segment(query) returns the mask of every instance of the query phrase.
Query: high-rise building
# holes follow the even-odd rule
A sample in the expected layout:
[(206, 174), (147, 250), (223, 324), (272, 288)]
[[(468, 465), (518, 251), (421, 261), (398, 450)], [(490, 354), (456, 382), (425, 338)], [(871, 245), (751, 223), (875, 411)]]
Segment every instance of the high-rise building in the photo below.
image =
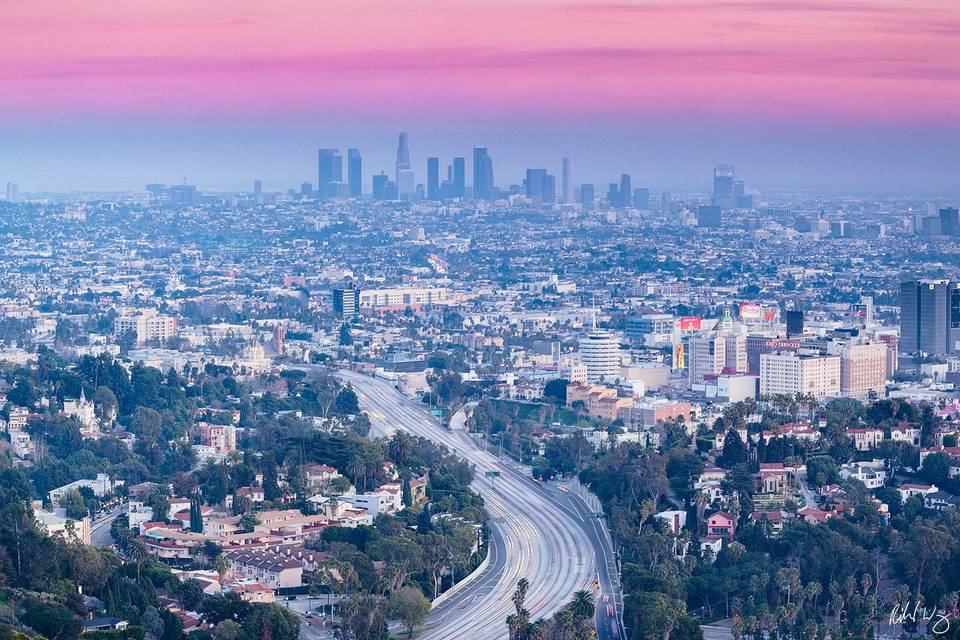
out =
[(580, 359), (587, 367), (587, 381), (594, 383), (606, 380), (612, 381), (617, 378), (620, 372), (619, 344), (611, 332), (599, 330), (594, 330), (582, 338), (579, 343), (579, 351)]
[(593, 206), (595, 199), (595, 189), (593, 184), (582, 184), (580, 188), (580, 204), (587, 209)]
[(825, 355), (817, 353), (805, 353), (790, 351), (778, 351), (771, 353), (765, 353), (760, 355), (760, 395), (776, 395), (783, 394), (793, 396), (797, 394), (810, 395), (816, 398), (839, 395), (840, 391), (840, 357), (836, 355)]
[(359, 150), (354, 147), (348, 150), (348, 177), (350, 197), (359, 197), (363, 194), (362, 185), (362, 158)]
[(17, 183), (13, 182), (7, 182), (6, 187), (6, 200), (12, 202), (16, 202), (18, 199), (18, 187)]
[(455, 157), (453, 160), (450, 198), (464, 198), (466, 194), (465, 157)]
[(494, 194), (494, 177), (492, 160), (486, 147), (480, 146), (475, 146), (473, 152), (473, 192), (474, 198), (482, 200), (488, 200), (493, 198)]
[(306, 198), (313, 198), (313, 190), (311, 182), (305, 182), (301, 184), (300, 189), (300, 193), (301, 197)]
[(556, 179), (553, 174), (547, 174), (544, 176), (543, 189), (543, 204), (555, 204), (557, 199)]
[(784, 313), (787, 333), (788, 337), (800, 336), (803, 335), (804, 329), (804, 314), (802, 310), (788, 310)]
[(728, 331), (723, 331), (704, 335), (692, 337), (689, 341), (688, 354), (688, 373), (690, 382), (695, 384), (703, 382), (706, 376), (727, 373), (746, 372), (747, 365), (746, 339), (742, 334)]
[(871, 393), (882, 394), (886, 387), (887, 357), (887, 345), (882, 342), (869, 342), (857, 340), (833, 341), (828, 346), (828, 352), (840, 356), (840, 392), (845, 395), (860, 398), (867, 398)]
[(673, 202), (671, 193), (665, 191), (661, 193), (661, 213), (672, 213), (672, 206)]
[(397, 186), (395, 182), (389, 180), (389, 178), (382, 170), (380, 174), (374, 175), (372, 179), (372, 195), (374, 200), (394, 200), (398, 199)]
[(649, 199), (650, 193), (648, 188), (639, 188), (633, 190), (633, 206), (638, 209), (646, 211), (649, 210)]
[(572, 160), (568, 157), (564, 157), (562, 161), (562, 202), (566, 204), (572, 202)]
[(620, 197), (619, 188), (617, 183), (609, 183), (608, 187), (607, 196), (607, 200), (610, 207), (620, 207)]
[(735, 174), (733, 165), (728, 165), (722, 164), (715, 167), (714, 174), (712, 204), (725, 209), (733, 208), (736, 206), (735, 197)]
[(427, 162), (427, 187), (426, 196), (428, 200), (440, 200), (442, 195), (440, 187), (439, 168), (439, 157), (428, 157)]
[(901, 323), (900, 348), (903, 353), (924, 353), (932, 355), (947, 355), (957, 352), (957, 342), (960, 337), (960, 283), (952, 282), (948, 280), (912, 280), (901, 283), (900, 293)]
[(622, 174), (619, 186), (619, 198), (617, 206), (622, 207), (628, 207), (632, 204), (631, 200), (633, 192), (631, 182), (631, 178), (629, 174)]
[(958, 235), (958, 231), (960, 231), (960, 227), (958, 227), (958, 208), (942, 208), (939, 210), (940, 226), (940, 230), (941, 234), (951, 236)]
[(402, 199), (410, 199), (415, 193), (415, 180), (414, 173), (411, 167), (410, 158), (410, 153), (407, 133), (402, 131), (399, 135), (395, 168), (395, 182), (397, 187), (398, 197)]
[(256, 198), (262, 195), (262, 181), (258, 179), (254, 180), (253, 187), (253, 194)]
[(337, 197), (339, 190), (339, 183), (342, 182), (342, 157), (338, 149), (332, 148), (319, 149), (318, 156), (318, 186), (317, 190), (319, 197), (324, 198)]
[(524, 184), (526, 197), (530, 199), (536, 204), (542, 204), (544, 201), (544, 190), (547, 173), (545, 169), (527, 169)]
[(697, 223), (698, 227), (711, 228), (718, 228), (722, 226), (722, 213), (720, 205), (703, 205), (698, 208)]
[(861, 327), (868, 328), (873, 325), (874, 305), (872, 296), (861, 296), (860, 300), (851, 306), (851, 311), (854, 323)]
[(359, 316), (359, 307), (360, 293), (359, 289), (353, 288), (339, 288), (333, 290), (333, 309), (335, 314), (339, 317), (346, 319), (352, 319)]

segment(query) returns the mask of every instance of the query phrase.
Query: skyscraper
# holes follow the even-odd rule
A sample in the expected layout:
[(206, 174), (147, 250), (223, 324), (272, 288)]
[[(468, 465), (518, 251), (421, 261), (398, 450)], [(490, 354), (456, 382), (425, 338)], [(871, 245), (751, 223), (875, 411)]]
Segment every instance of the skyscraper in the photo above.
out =
[(253, 182), (253, 195), (258, 198), (262, 193), (262, 181), (258, 179)]
[(342, 180), (342, 157), (338, 149), (332, 148), (319, 149), (318, 156), (318, 183), (317, 190), (319, 197), (324, 198), (334, 197), (338, 195), (339, 184)]
[(547, 173), (545, 169), (527, 169), (524, 183), (525, 189), (525, 195), (536, 204), (542, 204), (544, 200), (544, 184)]
[(582, 184), (580, 188), (580, 204), (587, 209), (593, 206), (595, 198), (595, 188), (593, 184)]
[(543, 204), (555, 204), (557, 199), (556, 192), (556, 177), (552, 174), (547, 174), (544, 176), (543, 187)]
[(395, 182), (397, 186), (398, 196), (402, 199), (408, 199), (415, 193), (415, 185), (414, 174), (411, 167), (410, 160), (410, 154), (408, 142), (408, 134), (402, 131), (399, 136), (396, 159), (395, 174)]
[(627, 207), (631, 205), (632, 189), (631, 182), (631, 178), (629, 174), (622, 174), (620, 181), (619, 194), (618, 192), (619, 198), (617, 206), (623, 207)]
[(952, 236), (957, 235), (960, 230), (958, 227), (958, 212), (957, 208), (942, 208), (939, 210), (940, 226), (940, 231), (942, 235)]
[(907, 353), (924, 353), (932, 355), (947, 355), (957, 352), (957, 342), (960, 337), (960, 283), (952, 282), (948, 280), (913, 280), (902, 282), (900, 290), (901, 324), (900, 351)]
[(594, 383), (599, 382), (605, 379), (612, 381), (617, 378), (620, 372), (619, 344), (614, 335), (608, 331), (594, 330), (579, 340), (579, 355), (582, 362), (587, 366), (587, 381)]
[(456, 157), (453, 159), (452, 174), (452, 185), (451, 198), (464, 198), (466, 193), (465, 172), (465, 157)]
[(473, 182), (474, 198), (484, 200), (490, 200), (493, 196), (493, 190), (494, 180), (492, 159), (489, 155), (487, 148), (482, 146), (475, 146), (473, 152)]
[(439, 174), (439, 157), (429, 157), (427, 160), (427, 200), (437, 200), (441, 199), (440, 181)]
[(714, 176), (712, 204), (725, 209), (733, 208), (736, 206), (735, 197), (735, 174), (733, 165), (728, 165), (722, 164), (715, 167)]
[(643, 210), (649, 210), (649, 189), (643, 188), (639, 188), (633, 190), (633, 206), (638, 209)]
[(568, 203), (572, 202), (572, 163), (570, 157), (565, 157), (562, 161), (562, 203)]
[(18, 199), (18, 187), (17, 183), (13, 182), (7, 182), (6, 187), (6, 199), (11, 202), (16, 202)]
[(697, 227), (718, 228), (722, 226), (722, 211), (720, 206), (716, 205), (703, 205), (698, 208)]
[(351, 197), (360, 197), (362, 194), (362, 159), (359, 149), (352, 148), (348, 150), (348, 171), (349, 191)]

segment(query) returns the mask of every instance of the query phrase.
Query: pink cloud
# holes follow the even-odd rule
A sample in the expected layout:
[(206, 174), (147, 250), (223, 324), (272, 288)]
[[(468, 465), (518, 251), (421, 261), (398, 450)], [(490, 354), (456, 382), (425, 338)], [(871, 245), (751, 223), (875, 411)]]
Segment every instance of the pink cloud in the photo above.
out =
[(860, 3), (855, 1), (627, 2), (464, 1), (412, 0), (402, 6), (383, 0), (359, 0), (342, 4), (251, 1), (242, 3), (204, 2), (184, 21), (187, 0), (133, 8), (104, 0), (94, 0), (73, 11), (55, 2), (12, 3), (0, 28), (0, 109), (7, 114), (185, 114), (219, 118), (252, 113), (276, 117), (327, 110), (362, 113), (459, 110), (498, 114), (533, 113), (574, 115), (715, 114), (807, 118), (952, 121), (952, 106), (960, 96), (960, 8), (937, 0)]

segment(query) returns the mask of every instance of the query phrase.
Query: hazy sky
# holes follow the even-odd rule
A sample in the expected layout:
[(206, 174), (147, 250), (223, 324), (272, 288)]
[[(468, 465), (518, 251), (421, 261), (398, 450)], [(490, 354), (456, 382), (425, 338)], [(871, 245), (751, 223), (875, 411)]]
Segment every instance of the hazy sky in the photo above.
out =
[(889, 187), (956, 193), (960, 163), (960, 3), (955, 0), (735, 0), (731, 1), (445, 0), (164, 0), (3, 0), (0, 35), (0, 182), (16, 180), (23, 190), (128, 187), (186, 179), (207, 188), (247, 186), (255, 177), (276, 189), (315, 179), (317, 146), (360, 147), (366, 172), (391, 168), (398, 130), (409, 130), (417, 182), (424, 180), (426, 155), (469, 155), (473, 144), (486, 144), (494, 157), (497, 184), (518, 183), (523, 167), (544, 167), (558, 172), (562, 155), (573, 157), (576, 181), (609, 182), (625, 171), (634, 175), (634, 184), (653, 187), (707, 186), (714, 163), (735, 163), (739, 176), (757, 186)]

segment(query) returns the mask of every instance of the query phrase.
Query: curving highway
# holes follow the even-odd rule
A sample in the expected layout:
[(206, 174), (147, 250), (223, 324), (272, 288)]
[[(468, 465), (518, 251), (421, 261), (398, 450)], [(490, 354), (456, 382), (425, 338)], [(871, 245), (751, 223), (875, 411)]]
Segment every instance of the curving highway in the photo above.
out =
[[(467, 434), (460, 430), (447, 430), (421, 408), (401, 395), (389, 382), (343, 369), (340, 375), (352, 385), (372, 424), (371, 436), (388, 436), (398, 428), (443, 444), (475, 466), (476, 476), (472, 487), (484, 497), (493, 534), (489, 567), (432, 611), (420, 636), (426, 640), (501, 640), (509, 637), (504, 619), (514, 610), (511, 598), (517, 581), (525, 576), (530, 584), (526, 604), (532, 619), (548, 616), (564, 605), (576, 590), (587, 589), (598, 595), (613, 592), (606, 562), (600, 562), (600, 589), (594, 588), (594, 581), (598, 574), (598, 547), (608, 543), (593, 523), (588, 523), (581, 512), (560, 492), (548, 490), (533, 480), (518, 466), (501, 462), (496, 456), (477, 447)], [(607, 616), (605, 603), (598, 597), (598, 634), (602, 640), (620, 638), (615, 616)], [(487, 471), (500, 471), (500, 478), (486, 478)]]

